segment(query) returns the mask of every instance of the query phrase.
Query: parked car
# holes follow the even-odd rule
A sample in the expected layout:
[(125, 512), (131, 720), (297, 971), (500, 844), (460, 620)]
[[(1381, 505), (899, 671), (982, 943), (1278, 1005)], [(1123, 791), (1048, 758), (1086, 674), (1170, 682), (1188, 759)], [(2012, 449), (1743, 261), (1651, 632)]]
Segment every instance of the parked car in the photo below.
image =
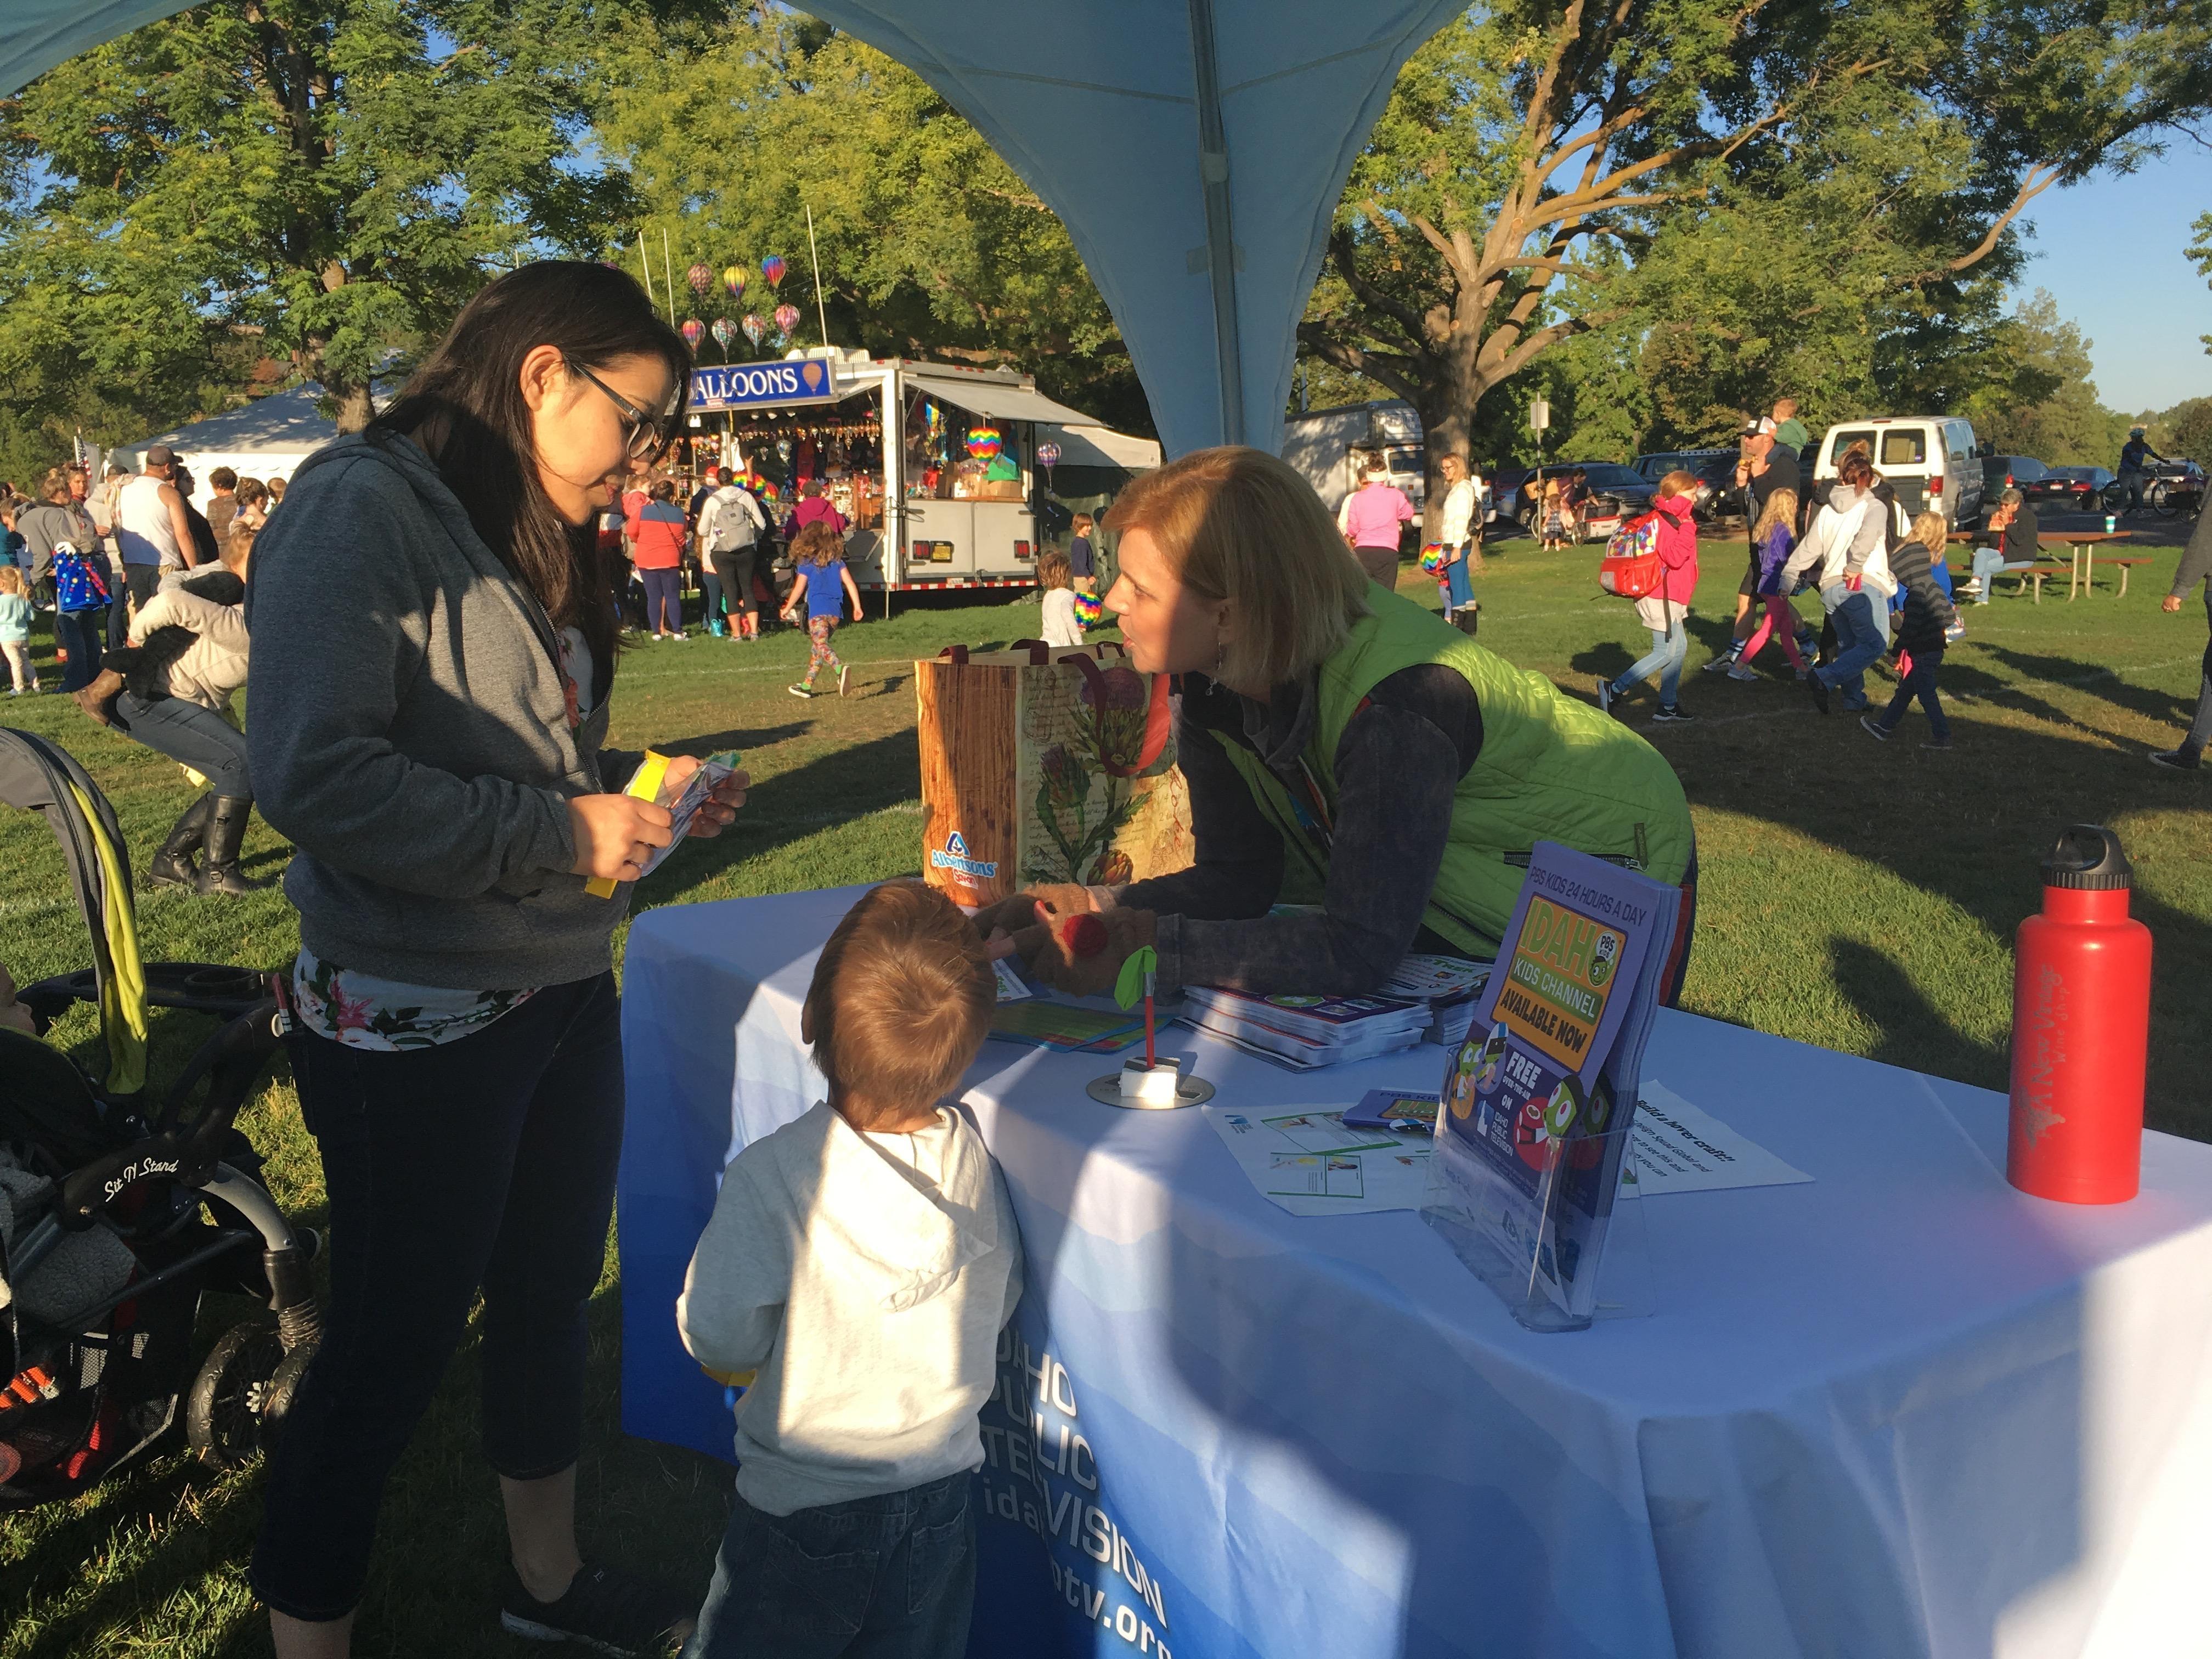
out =
[(2062, 465), (2047, 468), (2043, 476), (2021, 486), (2029, 503), (2040, 507), (2054, 507), (2061, 511), (2086, 513), (2094, 510), (2105, 487), (2114, 482), (2115, 475), (2106, 468), (2081, 465)]
[[(1545, 465), (1541, 470), (1546, 477), (1578, 471), (1585, 472), (1591, 495), (1584, 514), (1583, 529), (1586, 539), (1611, 536), (1623, 520), (1649, 509), (1656, 487), (1630, 466), (1611, 462), (1565, 460)], [(1516, 520), (1534, 534), (1536, 506), (1525, 487), (1538, 471), (1533, 467), (1500, 469), (1492, 485), (1499, 516)]]
[(1837, 478), (1839, 459), (1857, 441), (1866, 441), (1875, 470), (1895, 488), (1900, 514), (1908, 525), (1911, 516), (1929, 508), (1942, 512), (1954, 526), (1977, 522), (1982, 508), (1984, 487), (1981, 449), (1971, 423), (1961, 417), (1879, 416), (1840, 423), (1830, 428), (1822, 438), (1812, 483), (1816, 500), (1825, 498), (1825, 487)]
[(1988, 455), (1982, 457), (1984, 505), (1993, 507), (1999, 492), (2008, 488), (2021, 488), (2026, 495), (2028, 486), (2045, 477), (2051, 470), (2045, 463), (2033, 458), (2013, 455)]
[(1735, 471), (1741, 452), (1735, 448), (1711, 448), (1697, 450), (1654, 453), (1638, 457), (1632, 467), (1655, 488), (1669, 471), (1690, 471), (1700, 481), (1692, 512), (1698, 523), (1718, 524), (1730, 518), (1740, 519), (1743, 509), (1742, 495), (1735, 483)]

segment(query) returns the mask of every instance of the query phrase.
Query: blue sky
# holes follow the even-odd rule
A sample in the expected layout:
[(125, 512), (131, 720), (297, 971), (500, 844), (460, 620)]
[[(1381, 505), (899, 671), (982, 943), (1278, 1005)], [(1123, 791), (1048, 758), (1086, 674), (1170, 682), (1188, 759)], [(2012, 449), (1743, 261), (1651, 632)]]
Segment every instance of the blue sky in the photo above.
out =
[(2095, 384), (2106, 406), (2128, 413), (2168, 408), (2184, 398), (2212, 394), (2212, 358), (2198, 337), (2212, 333), (2212, 289), (2184, 254), (2192, 220), (2212, 207), (2212, 150), (2183, 138), (2165, 156), (2126, 178), (2100, 178), (2078, 186), (2046, 191), (2021, 216), (2037, 227), (2019, 289), (2025, 295), (2039, 287), (2050, 290), (2062, 315), (2075, 322), (2092, 343)]

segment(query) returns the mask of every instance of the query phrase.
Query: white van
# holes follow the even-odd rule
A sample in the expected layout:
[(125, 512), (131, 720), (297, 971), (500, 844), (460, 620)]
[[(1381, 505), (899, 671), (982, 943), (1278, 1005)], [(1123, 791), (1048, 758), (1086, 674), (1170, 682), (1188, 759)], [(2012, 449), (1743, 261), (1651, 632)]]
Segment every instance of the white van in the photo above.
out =
[(1813, 471), (1815, 488), (1834, 481), (1841, 457), (1856, 442), (1866, 441), (1875, 471), (1895, 487), (1899, 507), (1907, 519), (1930, 506), (1943, 513), (1954, 527), (1977, 524), (1983, 505), (1982, 449), (1969, 421), (1955, 417), (1872, 417), (1840, 422), (1826, 431)]

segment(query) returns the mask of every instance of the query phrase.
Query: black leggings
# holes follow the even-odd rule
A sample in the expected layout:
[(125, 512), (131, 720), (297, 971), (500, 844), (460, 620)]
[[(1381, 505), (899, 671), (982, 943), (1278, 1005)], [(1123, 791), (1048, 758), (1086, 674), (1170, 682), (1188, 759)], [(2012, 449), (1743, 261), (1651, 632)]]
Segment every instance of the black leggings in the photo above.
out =
[(495, 1471), (516, 1480), (552, 1476), (575, 1463), (581, 1443), (587, 1304), (601, 1273), (624, 1115), (619, 1004), (611, 972), (591, 979), (545, 988), (483, 1029), (446, 1044), (394, 1052), (368, 1051), (296, 1030), (289, 1045), (304, 1121), (319, 1142), (329, 1201), (331, 1291), (324, 1337), (301, 1387), (270, 1469), (251, 1582), (266, 1604), (298, 1620), (341, 1618), (362, 1599), (383, 1487), (468, 1329), (471, 1305), (482, 1286), (482, 1446)]
[(755, 614), (758, 609), (753, 586), (758, 548), (757, 544), (727, 551), (715, 550), (708, 556), (723, 592), (725, 608), (729, 614)]

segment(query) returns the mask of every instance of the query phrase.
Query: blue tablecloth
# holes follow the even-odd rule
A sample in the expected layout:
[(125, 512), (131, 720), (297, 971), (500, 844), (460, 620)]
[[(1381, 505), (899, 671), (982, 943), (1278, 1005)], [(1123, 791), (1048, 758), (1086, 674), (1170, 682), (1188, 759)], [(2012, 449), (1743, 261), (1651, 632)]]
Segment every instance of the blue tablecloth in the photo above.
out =
[[(2142, 1197), (2097, 1210), (2029, 1200), (2003, 1182), (2004, 1099), (1990, 1093), (1671, 1012), (1660, 1017), (1646, 1073), (1816, 1178), (1809, 1184), (1645, 1198), (1651, 1313), (1565, 1336), (1527, 1334), (1411, 1213), (1296, 1219), (1258, 1196), (1198, 1113), (1137, 1114), (1091, 1103), (1081, 1085), (1117, 1062), (988, 1043), (964, 1099), (1005, 1170), (1029, 1256), (1029, 1285), (986, 1417), (985, 1552), (974, 1653), (1354, 1659), (1422, 1655), (2029, 1659), (2200, 1651), (2193, 1591), (2212, 1511), (2212, 1147), (2149, 1135)], [(623, 1423), (630, 1433), (730, 1457), (727, 1413), (677, 1340), (672, 1309), (725, 1159), (819, 1095), (798, 1034), (798, 1009), (819, 944), (858, 889), (648, 911), (629, 936), (624, 1018), (629, 1109), (618, 1210), (624, 1310)], [(1170, 1041), (1233, 1106), (1348, 1103), (1371, 1086), (1432, 1084), (1439, 1049), (1298, 1077), (1173, 1027)]]

